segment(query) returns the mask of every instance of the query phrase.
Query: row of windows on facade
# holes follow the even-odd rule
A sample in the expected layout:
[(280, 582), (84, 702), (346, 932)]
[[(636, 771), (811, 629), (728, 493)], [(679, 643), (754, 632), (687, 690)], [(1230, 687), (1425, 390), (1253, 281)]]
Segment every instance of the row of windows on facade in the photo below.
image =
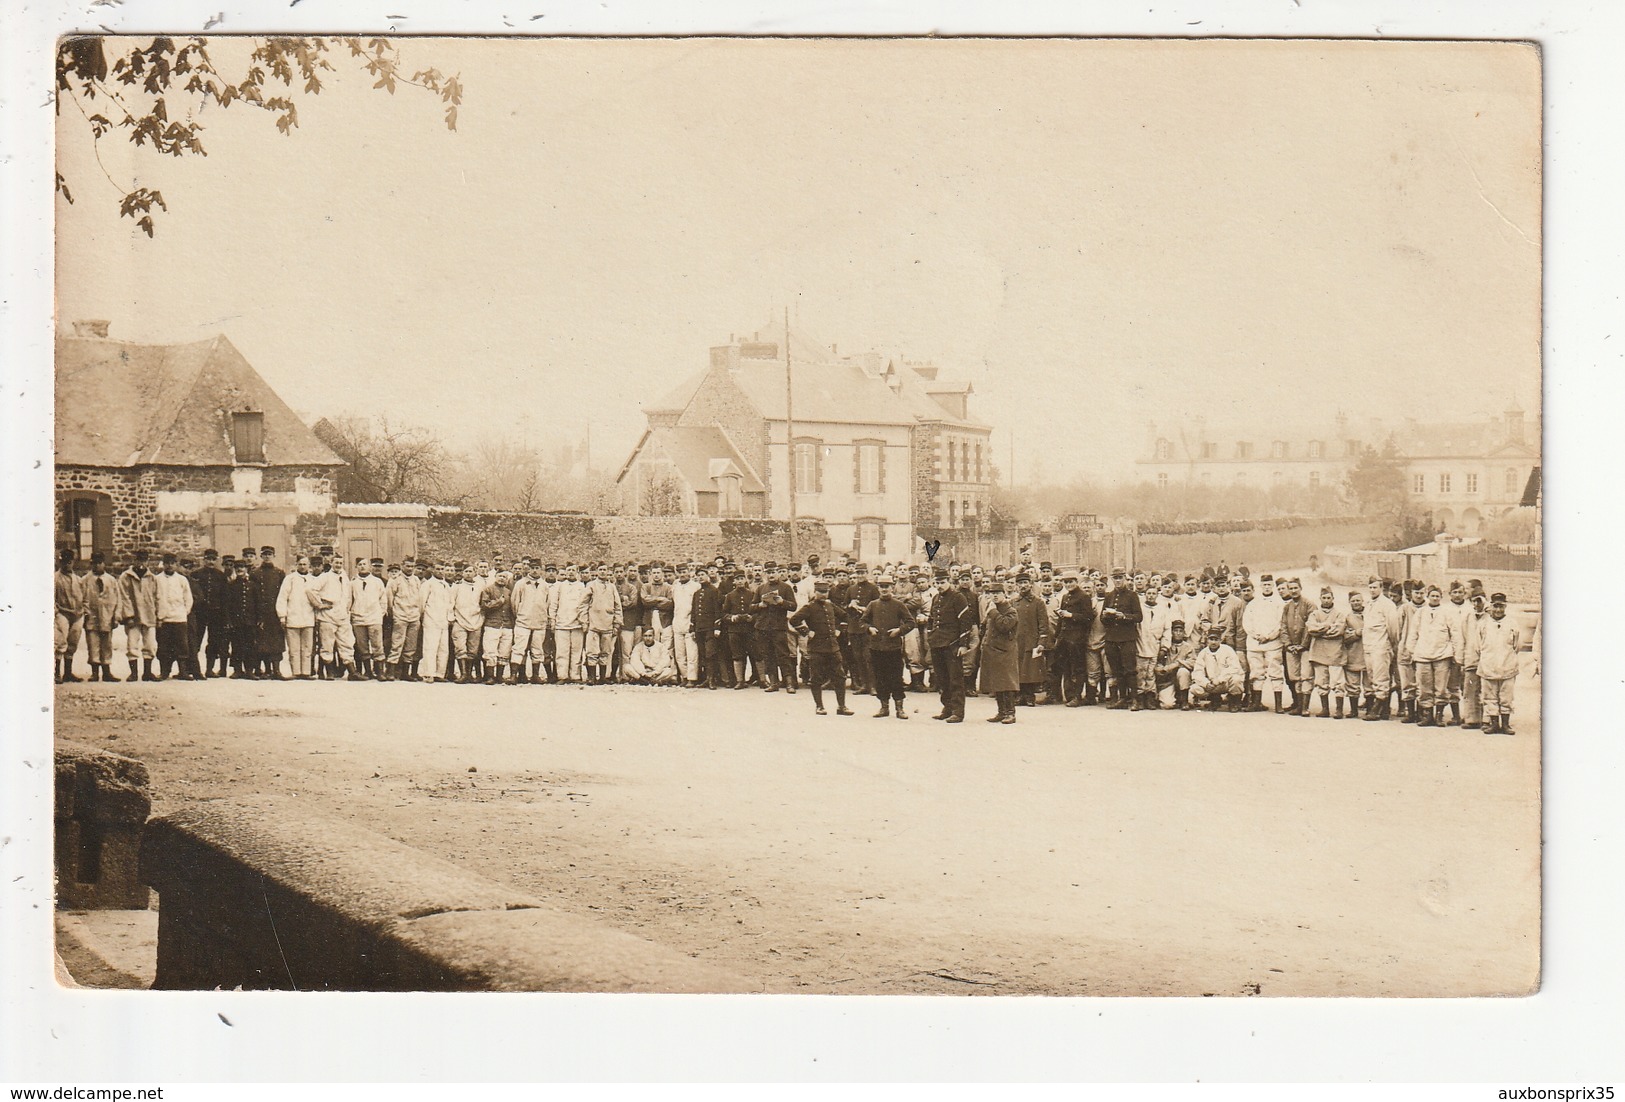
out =
[[(881, 441), (855, 441), (853, 445), (854, 463), (854, 493), (875, 494), (885, 492), (887, 462), (885, 444)], [(823, 462), (825, 447), (821, 440), (801, 439), (795, 443), (795, 476), (797, 493), (814, 494), (822, 492)], [(978, 443), (973, 448), (967, 442), (950, 442), (946, 446), (946, 481), (968, 480), (981, 481), (984, 476), (982, 444)]]
[[(1234, 444), (1232, 458), (1241, 460), (1254, 459), (1254, 444), (1249, 441), (1239, 441)], [(1199, 457), (1205, 460), (1216, 460), (1220, 458), (1220, 445), (1216, 442), (1207, 441), (1199, 444)], [(1159, 460), (1169, 460), (1173, 458), (1173, 443), (1165, 438), (1158, 438), (1155, 447), (1155, 458)], [(1314, 461), (1326, 457), (1326, 441), (1310, 440), (1307, 446), (1307, 458)], [(1284, 459), (1289, 455), (1289, 442), (1279, 440), (1271, 442), (1269, 458)], [(1362, 443), (1356, 439), (1347, 439), (1343, 443), (1345, 457), (1356, 457), (1361, 453)]]
[[(1524, 477), (1517, 468), (1506, 468), (1503, 473), (1503, 496), (1513, 496), (1521, 493)], [(1480, 482), (1478, 472), (1469, 472), (1463, 476), (1463, 493), (1468, 496), (1479, 493)], [(1437, 493), (1448, 494), (1454, 492), (1454, 475), (1449, 472), (1439, 472), (1437, 476)], [(1412, 474), (1411, 491), (1418, 495), (1427, 493), (1427, 477), (1425, 473), (1418, 472)]]
[[(1515, 495), (1521, 490), (1520, 472), (1514, 468), (1506, 468), (1503, 475), (1503, 495)], [(1437, 475), (1437, 493), (1448, 494), (1454, 492), (1454, 478), (1452, 473), (1442, 472)], [(1465, 474), (1463, 492), (1466, 496), (1479, 493), (1479, 475), (1474, 472)], [(1427, 474), (1414, 472), (1411, 483), (1412, 493), (1419, 495), (1427, 493)], [(1322, 484), (1321, 471), (1309, 472), (1308, 484), (1311, 489), (1319, 488)], [(1157, 475), (1158, 488), (1167, 488), (1171, 482), (1168, 473), (1160, 471)], [(1271, 477), (1273, 482), (1284, 481), (1284, 472), (1274, 470)], [(1235, 474), (1235, 482), (1247, 482), (1247, 472), (1241, 471)], [(1203, 472), (1200, 481), (1211, 482), (1210, 472)]]

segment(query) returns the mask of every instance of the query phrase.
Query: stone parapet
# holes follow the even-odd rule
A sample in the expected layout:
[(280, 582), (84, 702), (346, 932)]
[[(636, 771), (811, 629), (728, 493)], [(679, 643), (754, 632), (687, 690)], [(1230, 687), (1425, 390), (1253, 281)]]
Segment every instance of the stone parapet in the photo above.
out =
[(273, 803), (227, 800), (193, 806), (149, 823), (141, 850), (141, 875), (160, 894), (156, 989), (224, 988), (377, 991), (505, 990), (509, 991), (736, 992), (752, 989), (736, 978), (662, 946), (577, 916), (377, 833)]

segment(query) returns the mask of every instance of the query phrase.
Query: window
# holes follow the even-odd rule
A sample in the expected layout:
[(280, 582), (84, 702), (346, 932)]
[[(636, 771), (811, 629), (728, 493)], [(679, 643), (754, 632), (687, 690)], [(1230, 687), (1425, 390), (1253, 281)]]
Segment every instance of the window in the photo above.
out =
[(970, 477), (970, 445), (966, 442), (960, 442), (960, 460), (961, 480), (968, 480)]
[(1447, 494), (1451, 492), (1452, 486), (1452, 475), (1449, 473), (1441, 472), (1438, 478), (1439, 492), (1442, 494)]
[(1311, 440), (1308, 445), (1308, 458), (1317, 460), (1323, 458), (1324, 442), (1317, 440)]
[(1217, 458), (1218, 451), (1217, 444), (1213, 442), (1204, 442), (1201, 446), (1201, 457), (1204, 459), (1213, 459)]
[(1164, 438), (1159, 438), (1155, 444), (1155, 458), (1158, 460), (1167, 460), (1171, 458), (1172, 449), (1171, 442)]
[(858, 518), (854, 526), (854, 552), (860, 561), (871, 561), (885, 553), (885, 524), (883, 520)]
[(957, 455), (953, 440), (948, 440), (946, 446), (946, 456), (947, 460), (946, 473), (946, 481), (955, 481), (956, 471), (956, 461)]
[(1507, 468), (1504, 473), (1504, 494), (1508, 496), (1519, 494), (1518, 475), (1517, 470), (1512, 468)]
[(1478, 477), (1477, 473), (1468, 473), (1465, 477), (1465, 492), (1470, 495), (1476, 495), (1478, 492)]
[(1273, 441), (1271, 445), (1271, 457), (1276, 459), (1285, 458), (1287, 455), (1287, 444), (1283, 441)]
[(1360, 440), (1351, 438), (1345, 441), (1346, 451), (1346, 455), (1350, 457), (1356, 457), (1360, 455), (1362, 451), (1362, 445)]
[(974, 477), (975, 481), (979, 482), (983, 481), (983, 463), (982, 444), (978, 442), (975, 446), (975, 456)]
[(1249, 442), (1241, 441), (1236, 443), (1235, 448), (1235, 459), (1251, 459), (1253, 452), (1253, 445)]
[(1165, 472), (1159, 472), (1157, 475), (1157, 485), (1160, 490), (1166, 490), (1169, 484), (1169, 475)]
[(1413, 475), (1412, 486), (1412, 493), (1419, 495), (1424, 494), (1426, 490), (1425, 475), (1422, 473), (1417, 473)]
[(821, 492), (822, 458), (822, 450), (821, 441), (811, 440), (800, 440), (795, 445), (795, 478), (796, 492), (803, 494), (816, 494)]
[(862, 494), (876, 494), (884, 492), (884, 445), (877, 441), (857, 441), (854, 445), (854, 492)]
[(96, 550), (109, 555), (112, 550), (112, 502), (108, 494), (81, 492), (66, 496), (62, 502), (61, 529), (58, 535), (58, 546), (73, 549), (76, 559), (87, 561)]
[(231, 414), (232, 443), (235, 464), (266, 464), (264, 445), (264, 414), (260, 412), (236, 412)]
[(1311, 471), (1309, 475), (1308, 484), (1311, 489), (1319, 489), (1321, 485), (1321, 472), (1317, 471)]

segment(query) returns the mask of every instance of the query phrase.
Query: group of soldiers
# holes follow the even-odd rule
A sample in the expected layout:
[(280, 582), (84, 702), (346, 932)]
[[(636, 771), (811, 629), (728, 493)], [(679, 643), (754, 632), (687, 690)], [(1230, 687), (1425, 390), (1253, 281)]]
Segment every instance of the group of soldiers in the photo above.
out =
[(1062, 570), (1029, 559), (1008, 567), (888, 564), (799, 562), (545, 563), (540, 556), (445, 562), (358, 559), (348, 566), (326, 546), (282, 569), (272, 547), (232, 557), (205, 550), (199, 560), (137, 551), (116, 575), (99, 554), (84, 568), (65, 552), (55, 579), (57, 679), (75, 682), (74, 661), (83, 636), (92, 681), (111, 681), (112, 633), (122, 628), (131, 680), (238, 678), (446, 681), (465, 684), (622, 683), (795, 692), (805, 684), (820, 716), (832, 691), (837, 715), (851, 715), (846, 692), (878, 697), (878, 717), (908, 718), (906, 693), (936, 692), (938, 721), (964, 722), (966, 697), (991, 696), (997, 709), (987, 722), (1014, 723), (1018, 706), (1272, 711), (1332, 718), (1388, 719), (1397, 700), (1402, 721), (1508, 733), (1522, 633), (1507, 617), (1507, 600), (1475, 583), (1440, 588), (1375, 580), (1340, 601), (1329, 586), (1311, 604), (1298, 580), (1208, 568), (1197, 574)]

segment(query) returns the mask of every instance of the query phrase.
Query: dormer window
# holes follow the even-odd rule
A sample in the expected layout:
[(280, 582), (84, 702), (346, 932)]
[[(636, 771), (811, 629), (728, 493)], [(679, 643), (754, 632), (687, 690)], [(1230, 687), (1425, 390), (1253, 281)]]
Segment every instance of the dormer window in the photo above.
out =
[(1159, 438), (1155, 444), (1155, 458), (1158, 460), (1167, 460), (1171, 458), (1172, 445), (1170, 441), (1164, 438)]
[(234, 455), (234, 462), (238, 465), (262, 465), (266, 464), (264, 428), (264, 414), (258, 410), (231, 413), (231, 437)]

